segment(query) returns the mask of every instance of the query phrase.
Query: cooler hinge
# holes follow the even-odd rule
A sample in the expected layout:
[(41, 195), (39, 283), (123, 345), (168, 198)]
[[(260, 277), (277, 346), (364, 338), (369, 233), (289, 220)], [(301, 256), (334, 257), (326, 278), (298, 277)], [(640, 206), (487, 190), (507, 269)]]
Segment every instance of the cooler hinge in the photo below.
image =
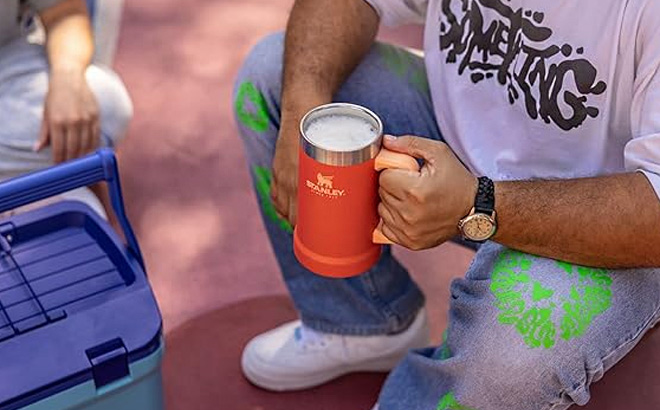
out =
[(128, 359), (128, 352), (121, 338), (117, 338), (86, 350), (86, 354), (92, 366), (92, 371), (95, 384), (97, 389), (119, 380), (130, 375)]

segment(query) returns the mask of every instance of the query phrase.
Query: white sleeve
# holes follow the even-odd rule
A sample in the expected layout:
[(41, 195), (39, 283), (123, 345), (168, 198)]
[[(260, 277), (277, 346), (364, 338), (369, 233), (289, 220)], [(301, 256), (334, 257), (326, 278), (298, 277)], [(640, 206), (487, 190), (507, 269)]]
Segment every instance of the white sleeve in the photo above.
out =
[(424, 24), (426, 13), (428, 6), (428, 0), (364, 0), (373, 7), (380, 17), (383, 24), (389, 26), (395, 26), (407, 24)]
[(631, 107), (632, 140), (627, 144), (624, 151), (625, 164), (627, 171), (640, 171), (648, 178), (660, 199), (660, 38), (657, 34), (657, 28), (660, 24), (660, 11), (659, 2), (651, 1), (644, 11), (644, 14), (640, 21), (636, 50), (636, 68), (633, 101)]

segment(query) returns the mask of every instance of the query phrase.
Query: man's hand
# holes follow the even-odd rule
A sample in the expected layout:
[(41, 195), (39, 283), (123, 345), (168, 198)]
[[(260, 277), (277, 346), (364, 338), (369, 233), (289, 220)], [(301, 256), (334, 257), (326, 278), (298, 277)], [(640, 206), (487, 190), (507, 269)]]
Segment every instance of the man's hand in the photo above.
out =
[(281, 217), (287, 220), (294, 226), (296, 222), (297, 191), (298, 179), (298, 157), (299, 133), (298, 122), (289, 120), (285, 122), (284, 116), (277, 141), (273, 164), (273, 178), (271, 188), (271, 197), (276, 210)]
[(53, 161), (57, 163), (77, 158), (95, 149), (99, 144), (100, 139), (99, 110), (97, 102), (85, 79), (84, 71), (73, 71), (62, 72), (51, 71), (49, 90), (46, 97), (42, 124), (39, 139), (35, 147), (37, 151), (42, 149), (48, 145), (52, 145)]
[(63, 0), (39, 12), (39, 16), (46, 30), (46, 45), (50, 68), (49, 87), (44, 106), (44, 114), (39, 139), (35, 146), (37, 151), (50, 144), (53, 151), (53, 160), (57, 163), (76, 158), (92, 150), (98, 145), (100, 138), (98, 104), (85, 79), (85, 73), (93, 54), (93, 42), (89, 18), (84, 0)]
[(382, 201), (378, 209), (380, 215), (384, 222), (383, 233), (392, 241), (413, 250), (432, 248), (459, 234), (457, 226), (459, 220), (468, 214), (474, 203), (477, 187), (477, 180), (460, 162), (446, 144), (423, 138), (407, 136), (397, 138), (386, 136), (384, 140), (385, 147), (391, 150), (407, 154), (424, 160), (424, 164), (420, 172), (405, 170), (386, 170), (381, 173), (379, 194)]

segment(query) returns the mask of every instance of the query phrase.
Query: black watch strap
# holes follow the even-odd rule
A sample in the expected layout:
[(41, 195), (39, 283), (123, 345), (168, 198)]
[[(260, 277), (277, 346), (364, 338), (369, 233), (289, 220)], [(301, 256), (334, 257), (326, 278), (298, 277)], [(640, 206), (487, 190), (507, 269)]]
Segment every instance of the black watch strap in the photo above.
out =
[(478, 190), (475, 199), (475, 204), (474, 208), (476, 213), (482, 213), (491, 215), (494, 211), (495, 207), (495, 200), (494, 185), (493, 181), (489, 178), (485, 176), (478, 178)]

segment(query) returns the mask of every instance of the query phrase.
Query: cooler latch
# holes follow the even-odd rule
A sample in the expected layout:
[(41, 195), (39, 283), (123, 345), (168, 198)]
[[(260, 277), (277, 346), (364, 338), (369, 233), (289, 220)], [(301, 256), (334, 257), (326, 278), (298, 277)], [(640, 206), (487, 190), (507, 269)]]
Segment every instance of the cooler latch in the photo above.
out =
[(128, 363), (128, 352), (122, 340), (118, 338), (109, 341), (97, 346), (86, 350), (86, 354), (92, 366), (92, 371), (95, 384), (97, 389), (107, 385), (130, 375)]

